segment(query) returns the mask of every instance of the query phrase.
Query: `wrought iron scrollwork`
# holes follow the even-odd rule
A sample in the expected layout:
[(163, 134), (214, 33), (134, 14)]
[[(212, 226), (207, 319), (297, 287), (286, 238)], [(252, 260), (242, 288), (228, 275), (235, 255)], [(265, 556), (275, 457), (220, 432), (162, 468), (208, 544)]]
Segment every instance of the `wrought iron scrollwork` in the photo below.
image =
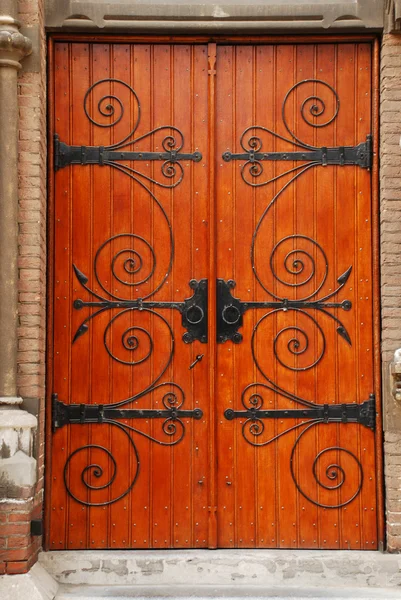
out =
[[(318, 451), (311, 467), (311, 473), (318, 486), (330, 492), (342, 489), (347, 479), (347, 470), (352, 472), (353, 477), (348, 477), (354, 487), (342, 490), (341, 500), (330, 504), (319, 501), (317, 493), (315, 498), (307, 493), (300, 482), (296, 466), (300, 441), (314, 426), (335, 423), (353, 423), (360, 424), (374, 431), (375, 427), (375, 398), (373, 394), (362, 404), (352, 403), (319, 405), (279, 388), (274, 384), (254, 383), (248, 385), (241, 394), (242, 410), (227, 409), (224, 414), (227, 420), (240, 419), (242, 424), (242, 434), (247, 443), (256, 447), (267, 446), (292, 432), (298, 432), (290, 454), (290, 469), (292, 478), (298, 490), (304, 497), (317, 506), (324, 508), (340, 508), (351, 503), (361, 491), (363, 480), (363, 472), (362, 465), (358, 457), (348, 449), (340, 446), (332, 446)], [(302, 406), (302, 408), (280, 409), (265, 408), (265, 393), (277, 394)], [(281, 421), (288, 419), (295, 420), (295, 424), (284, 430), (264, 438), (267, 422), (272, 424), (279, 419)], [(341, 464), (341, 456), (347, 456), (346, 467)]]
[[(251, 242), (251, 264), (256, 280), (274, 301), (258, 302), (239, 302), (236, 322), (225, 323), (221, 317), (218, 332), (218, 341), (223, 342), (230, 339), (238, 343), (242, 338), (237, 329), (242, 325), (244, 312), (252, 308), (269, 308), (275, 311), (295, 311), (306, 319), (312, 320), (320, 335), (324, 346), (325, 342), (324, 333), (316, 319), (306, 311), (310, 309), (316, 309), (336, 322), (337, 333), (350, 345), (351, 339), (343, 323), (327, 309), (335, 308), (348, 311), (352, 308), (351, 301), (329, 302), (344, 286), (351, 273), (351, 266), (337, 278), (338, 285), (335, 290), (319, 298), (318, 295), (326, 282), (329, 268), (327, 257), (323, 247), (311, 237), (300, 234), (289, 235), (276, 242), (267, 261), (277, 285), (300, 290), (319, 275), (320, 279), (312, 292), (293, 300), (275, 292), (264, 282), (265, 260), (261, 271), (256, 260), (256, 249), (258, 237), (265, 219), (283, 192), (303, 174), (313, 167), (327, 164), (370, 166), (371, 154), (371, 137), (367, 142), (355, 147), (319, 148), (302, 141), (291, 128), (287, 116), (290, 99), (305, 86), (316, 90), (305, 97), (299, 108), (301, 119), (313, 128), (324, 128), (334, 121), (338, 114), (340, 103), (338, 95), (334, 88), (325, 81), (317, 79), (307, 79), (294, 84), (284, 97), (282, 108), (282, 120), (289, 138), (261, 126), (249, 126), (241, 135), (240, 144), (245, 153), (240, 154), (224, 153), (223, 157), (226, 161), (237, 160), (246, 161), (241, 167), (241, 176), (245, 183), (254, 187), (265, 186), (286, 176), (290, 177), (267, 204), (256, 225)], [(263, 161), (298, 161), (302, 163), (267, 180), (259, 181), (263, 173)], [(263, 142), (258, 131), (302, 149), (296, 152), (262, 152)], [(307, 333), (297, 328), (291, 328), (295, 337), (289, 338), (288, 349), (293, 356), (304, 354), (308, 346)], [(219, 292), (227, 297), (218, 299), (221, 305), (220, 313), (235, 301), (229, 301), (224, 284), (220, 283)], [(332, 95), (332, 112), (327, 116), (327, 107), (319, 89)], [(276, 357), (279, 338), (285, 333), (280, 331), (274, 342)], [(280, 265), (284, 268), (279, 273), (275, 265)], [(318, 356), (317, 362), (313, 361), (310, 367), (320, 361)], [(318, 263), (322, 267), (318, 274)], [(263, 322), (264, 316), (257, 325)], [(247, 179), (246, 172), (251, 178)]]
[[(119, 88), (129, 91), (131, 105), (130, 112), (137, 113), (134, 123), (129, 132), (123, 139), (107, 146), (71, 146), (61, 141), (56, 133), (54, 140), (54, 167), (56, 171), (72, 164), (96, 164), (101, 166), (109, 165), (135, 178), (139, 177), (147, 182), (166, 188), (176, 187), (183, 180), (184, 172), (181, 164), (182, 160), (198, 162), (202, 159), (202, 154), (198, 151), (191, 153), (183, 153), (184, 135), (177, 127), (170, 125), (159, 126), (141, 135), (135, 137), (141, 119), (141, 106), (138, 96), (133, 88), (121, 79), (105, 78), (94, 83), (87, 91), (84, 98), (84, 111), (87, 118), (94, 126), (104, 128), (113, 128), (124, 118), (125, 112), (124, 102), (113, 92), (99, 92), (99, 97), (95, 98), (98, 88), (112, 89)], [(162, 161), (161, 172), (165, 181), (159, 181), (121, 162), (124, 161)], [(126, 150), (145, 139), (154, 137), (162, 133), (159, 143), (159, 151), (140, 151)], [(96, 117), (91, 115), (91, 107), (94, 103), (97, 111)]]
[[(73, 343), (88, 331), (89, 322), (106, 311), (118, 310), (117, 314), (112, 317), (104, 332), (104, 346), (111, 357), (121, 363), (134, 365), (144, 361), (153, 351), (153, 341), (149, 331), (143, 327), (135, 325), (127, 325), (120, 335), (122, 349), (134, 354), (140, 347), (147, 348), (145, 355), (138, 359), (126, 360), (117, 357), (109, 343), (109, 339), (112, 326), (125, 319), (129, 318), (134, 311), (138, 313), (149, 313), (164, 322), (169, 331), (172, 339), (172, 330), (167, 320), (153, 309), (169, 309), (178, 310), (182, 316), (182, 326), (188, 330), (183, 334), (184, 343), (190, 343), (197, 339), (203, 343), (207, 343), (207, 280), (190, 280), (189, 285), (193, 291), (193, 295), (181, 302), (149, 300), (165, 281), (166, 275), (154, 291), (135, 299), (127, 299), (112, 292), (113, 279), (117, 280), (119, 284), (128, 288), (128, 293), (133, 293), (154, 274), (155, 255), (153, 249), (147, 241), (133, 234), (124, 233), (114, 236), (105, 241), (96, 252), (94, 262), (94, 275), (96, 283), (106, 293), (102, 295), (88, 285), (88, 277), (77, 266), (73, 265), (75, 276), (84, 290), (95, 299), (86, 301), (80, 298), (75, 299), (73, 305), (76, 310), (81, 310), (85, 308), (95, 308), (94, 312), (84, 319), (76, 331), (73, 339)], [(111, 258), (109, 273), (111, 277), (108, 289), (100, 278), (98, 265), (102, 250), (112, 242), (116, 240), (127, 239), (137, 243), (138, 238), (148, 249), (153, 262), (148, 274), (139, 279), (130, 280), (130, 276), (134, 277), (139, 274), (143, 266), (142, 256), (131, 246), (124, 245), (123, 249), (117, 250)], [(119, 275), (119, 271), (127, 273), (125, 280)], [(116, 269), (118, 261), (121, 262), (120, 271)], [(107, 299), (106, 294), (112, 298)]]
[[(172, 328), (168, 320), (155, 309), (178, 310), (182, 317), (182, 324), (186, 331), (183, 336), (184, 342), (207, 341), (207, 279), (189, 281), (192, 296), (180, 302), (159, 301), (151, 299), (164, 285), (171, 273), (174, 255), (174, 242), (172, 226), (167, 213), (150, 186), (172, 189), (180, 184), (184, 175), (182, 161), (200, 162), (202, 155), (199, 151), (191, 153), (183, 152), (184, 138), (183, 132), (173, 125), (161, 125), (139, 136), (137, 132), (141, 117), (141, 106), (135, 89), (120, 79), (104, 78), (91, 85), (84, 96), (83, 107), (87, 119), (96, 127), (113, 129), (122, 122), (127, 114), (134, 115), (134, 121), (128, 133), (120, 140), (107, 146), (70, 146), (54, 135), (54, 167), (56, 171), (69, 165), (106, 165), (126, 175), (148, 193), (167, 229), (161, 260), (152, 244), (144, 237), (135, 233), (119, 233), (106, 239), (96, 251), (93, 263), (93, 284), (89, 285), (89, 278), (77, 265), (73, 265), (74, 275), (90, 299), (75, 298), (73, 305), (76, 311), (88, 308), (93, 310), (79, 325), (73, 338), (73, 343), (86, 333), (92, 320), (107, 311), (112, 314), (104, 330), (103, 339), (105, 350), (112, 359), (123, 365), (136, 367), (149, 360), (157, 350), (163, 354), (157, 362), (159, 369), (152, 382), (134, 395), (113, 404), (64, 404), (53, 394), (53, 430), (64, 426), (92, 423), (109, 424), (126, 436), (132, 450), (130, 482), (125, 481), (125, 474), (121, 472), (111, 449), (93, 443), (74, 449), (66, 460), (64, 471), (64, 481), (68, 494), (83, 506), (104, 506), (117, 502), (129, 493), (137, 481), (140, 465), (139, 454), (134, 435), (139, 435), (160, 446), (174, 446), (182, 440), (185, 434), (184, 418), (196, 420), (202, 418), (202, 410), (198, 408), (191, 410), (184, 409), (185, 394), (182, 388), (175, 382), (160, 382), (171, 363), (175, 342)], [(154, 396), (162, 392), (161, 409), (121, 408), (150, 394)], [(161, 423), (160, 435), (156, 437), (127, 422), (127, 420), (158, 419)], [(142, 172), (136, 167), (128, 165), (128, 161), (161, 163), (161, 180)], [(157, 345), (154, 340), (149, 325), (149, 316), (157, 326)], [(108, 500), (96, 501), (96, 494), (107, 489)], [(152, 150), (138, 150), (140, 143), (147, 140)], [(80, 488), (76, 489), (77, 480), (70, 475), (80, 471)], [(118, 486), (118, 479), (122, 474), (122, 484)], [(121, 94), (125, 95), (125, 104)]]
[[(328, 309), (338, 309), (349, 311), (353, 306), (348, 298), (340, 302), (331, 301), (344, 287), (351, 274), (352, 266), (348, 267), (337, 279), (337, 288), (318, 297), (327, 280), (329, 266), (326, 254), (322, 246), (310, 236), (299, 234), (288, 235), (276, 242), (267, 261), (263, 261), (262, 270), (256, 260), (256, 247), (262, 224), (282, 193), (303, 174), (312, 167), (329, 164), (370, 166), (364, 162), (371, 157), (371, 148), (360, 145), (351, 150), (347, 147), (329, 148), (318, 148), (302, 141), (290, 126), (287, 116), (289, 101), (304, 86), (313, 87), (315, 91), (306, 96), (299, 108), (302, 121), (315, 128), (324, 128), (334, 121), (338, 114), (340, 103), (338, 95), (334, 88), (325, 81), (317, 79), (307, 79), (294, 84), (285, 96), (282, 107), (282, 121), (290, 137), (283, 136), (266, 127), (256, 126), (248, 127), (241, 136), (240, 144), (246, 154), (232, 154), (228, 152), (222, 155), (225, 160), (246, 160), (240, 169), (244, 182), (255, 187), (272, 183), (285, 176), (291, 176), (274, 196), (263, 211), (256, 225), (251, 242), (251, 266), (257, 282), (273, 300), (269, 301), (242, 301), (232, 296), (230, 290), (235, 286), (235, 282), (218, 281), (218, 341), (223, 342), (229, 339), (237, 343), (243, 339), (238, 330), (242, 325), (244, 312), (250, 309), (264, 308), (273, 309), (259, 320), (254, 330), (252, 345), (255, 362), (254, 343), (256, 332), (268, 316), (284, 312), (295, 315), (314, 324), (321, 341), (320, 350), (315, 359), (305, 366), (292, 366), (279, 356), (279, 342), (287, 337), (287, 353), (293, 357), (306, 356), (309, 340), (307, 331), (297, 325), (284, 327), (277, 333), (273, 342), (274, 354), (282, 365), (293, 370), (306, 370), (316, 365), (324, 355), (326, 341), (323, 329), (310, 311), (315, 310), (335, 321), (337, 333), (351, 346), (351, 339), (343, 323)], [(263, 172), (262, 162), (266, 160), (280, 161), (297, 160), (303, 163), (263, 182), (258, 181)], [(262, 152), (263, 142), (257, 131), (266, 133), (273, 137), (304, 149), (298, 152)], [(266, 262), (279, 289), (297, 290), (297, 299), (291, 299), (284, 293), (275, 292), (264, 280)], [(327, 106), (318, 89), (332, 95), (332, 113), (326, 117)], [(302, 288), (317, 278), (317, 282), (312, 291), (302, 294)], [(248, 180), (245, 174), (248, 170), (253, 180)]]
[[(242, 335), (237, 331), (243, 324), (243, 315), (247, 310), (266, 308), (271, 310), (260, 318), (254, 329), (252, 340), (252, 348), (255, 362), (254, 343), (255, 337), (259, 327), (267, 317), (280, 313), (295, 314), (302, 317), (315, 326), (321, 339), (321, 351), (318, 357), (307, 367), (293, 367), (283, 364), (294, 370), (305, 370), (316, 365), (323, 356), (326, 344), (324, 331), (314, 316), (307, 311), (317, 310), (335, 322), (337, 333), (351, 346), (351, 339), (344, 324), (329, 309), (351, 310), (352, 306), (351, 300), (333, 301), (334, 297), (344, 288), (352, 272), (351, 266), (337, 278), (337, 286), (331, 293), (319, 295), (328, 275), (328, 263), (326, 255), (322, 247), (309, 236), (292, 235), (284, 238), (276, 244), (270, 256), (270, 265), (273, 278), (277, 280), (284, 286), (295, 288), (301, 287), (307, 284), (315, 274), (316, 268), (316, 262), (311, 252), (293, 246), (297, 239), (301, 238), (319, 249), (321, 253), (323, 272), (321, 279), (313, 291), (299, 298), (293, 300), (279, 295), (267, 288), (259, 276), (255, 265), (254, 270), (255, 276), (262, 287), (274, 299), (266, 301), (243, 301), (233, 297), (231, 291), (235, 286), (235, 281), (218, 280), (217, 293), (218, 325), (217, 329), (218, 341), (223, 342), (229, 339), (238, 344), (242, 339)], [(290, 326), (279, 330), (275, 336), (273, 346), (275, 356), (281, 362), (278, 353), (279, 340), (291, 331), (295, 336), (288, 339), (287, 347), (290, 354), (297, 356), (304, 354), (308, 348), (309, 344), (307, 331), (298, 326)], [(292, 242), (292, 249), (285, 253), (284, 262), (284, 274), (277, 272), (273, 260), (278, 249), (288, 241)], [(284, 278), (286, 274), (292, 275), (292, 281)], [(309, 271), (306, 271), (306, 261), (309, 261)], [(297, 281), (298, 276), (303, 279)]]
[[(153, 302), (148, 299), (158, 292), (170, 276), (174, 257), (174, 241), (171, 223), (164, 207), (148, 186), (154, 184), (166, 188), (173, 188), (180, 184), (184, 173), (180, 161), (185, 160), (199, 161), (203, 157), (199, 151), (191, 154), (180, 153), (185, 143), (183, 134), (177, 127), (168, 125), (157, 127), (146, 133), (135, 137), (141, 119), (141, 105), (135, 90), (127, 83), (120, 79), (104, 78), (91, 85), (84, 96), (83, 107), (87, 118), (95, 127), (112, 128), (122, 121), (126, 113), (124, 102), (115, 91), (120, 88), (130, 95), (130, 114), (136, 115), (129, 131), (121, 140), (108, 146), (68, 146), (55, 137), (55, 170), (71, 164), (90, 164), (107, 165), (127, 175), (148, 193), (156, 205), (168, 231), (168, 245), (162, 250), (166, 262), (157, 269), (156, 252), (151, 243), (142, 236), (132, 233), (120, 233), (105, 240), (96, 252), (94, 260), (94, 274), (97, 285), (102, 289), (101, 294), (87, 286), (88, 278), (77, 265), (73, 265), (75, 274), (80, 284), (96, 301), (74, 300), (74, 308), (78, 310), (88, 306), (97, 309), (81, 323), (74, 337), (74, 342), (88, 330), (88, 324), (93, 318), (109, 309), (126, 309), (112, 318), (109, 327), (129, 311), (152, 310), (156, 308), (171, 308), (181, 311), (183, 325), (187, 330), (183, 337), (187, 344), (197, 339), (204, 343), (207, 341), (207, 280), (191, 281), (190, 286), (194, 291), (193, 296), (181, 302)], [(118, 295), (102, 278), (100, 265), (111, 253), (113, 256), (109, 268), (113, 282), (129, 288), (131, 297), (144, 285), (156, 280), (153, 288), (133, 299)], [(161, 182), (127, 165), (123, 161), (162, 161), (161, 171), (166, 181)], [(136, 351), (140, 344), (138, 336), (147, 337), (151, 352), (152, 344), (148, 333), (136, 329), (136, 336), (129, 327), (122, 337), (122, 345), (127, 350)], [(163, 152), (126, 151), (125, 148), (134, 146), (145, 139), (152, 139), (161, 134), (159, 142)], [(115, 358), (106, 340), (110, 329), (106, 328), (104, 342), (107, 352)], [(91, 114), (93, 107), (97, 115)], [(132, 363), (122, 360), (126, 364)]]
[[(372, 162), (372, 136), (368, 135), (366, 141), (354, 146), (319, 147), (306, 143), (299, 138), (290, 127), (287, 116), (289, 101), (302, 86), (310, 86), (323, 89), (331, 94), (334, 107), (331, 115), (326, 117), (327, 108), (324, 99), (316, 92), (308, 95), (301, 103), (299, 110), (302, 120), (308, 125), (314, 128), (324, 128), (335, 120), (339, 112), (340, 102), (337, 92), (332, 86), (323, 80), (315, 79), (306, 79), (293, 85), (287, 93), (282, 103), (282, 122), (290, 137), (288, 138), (266, 127), (257, 125), (246, 128), (240, 137), (240, 145), (244, 152), (238, 153), (224, 152), (222, 156), (226, 162), (237, 160), (245, 161), (241, 168), (241, 176), (245, 183), (253, 187), (264, 186), (288, 175), (292, 175), (295, 179), (306, 170), (319, 165), (356, 165), (370, 170)], [(262, 180), (264, 169), (262, 163), (266, 161), (294, 161), (304, 163), (294, 167), (267, 180)], [(263, 150), (262, 134), (267, 134), (271, 137), (288, 143), (302, 150), (285, 152), (267, 151)]]
[[(318, 507), (329, 509), (337, 509), (348, 505), (358, 496), (362, 488), (363, 482), (363, 470), (362, 465), (358, 457), (348, 449), (340, 446), (334, 446), (326, 448), (318, 452), (313, 462), (312, 469), (313, 477), (318, 487), (330, 492), (335, 492), (342, 489), (347, 479), (354, 482), (354, 486), (345, 498), (337, 502), (330, 504), (321, 502), (307, 493), (303, 488), (300, 483), (296, 473), (295, 458), (297, 448), (301, 439), (307, 432), (307, 431), (320, 422), (316, 422), (308, 425), (299, 435), (292, 449), (290, 461), (290, 470), (295, 486), (302, 496)], [(351, 467), (348, 463), (348, 474), (345, 468), (341, 464), (341, 456), (345, 456), (352, 461)], [(321, 463), (323, 466), (323, 474), (319, 474), (319, 469)]]
[[(157, 385), (153, 384), (142, 392), (117, 403), (104, 405), (94, 404), (66, 404), (59, 401), (56, 392), (52, 397), (52, 417), (53, 431), (67, 425), (98, 423), (113, 425), (125, 434), (132, 450), (135, 463), (130, 481), (126, 484), (124, 474), (120, 487), (125, 488), (109, 500), (97, 501), (91, 497), (101, 490), (111, 489), (119, 474), (117, 461), (110, 450), (97, 444), (87, 444), (76, 449), (67, 458), (63, 473), (65, 486), (69, 495), (80, 504), (87, 506), (105, 506), (116, 502), (128, 494), (134, 486), (138, 478), (140, 466), (139, 453), (133, 434), (137, 434), (161, 446), (176, 446), (185, 436), (185, 426), (183, 419), (202, 419), (203, 413), (201, 409), (186, 410), (182, 408), (185, 401), (184, 391), (178, 384), (171, 382), (164, 382)], [(162, 403), (163, 409), (123, 409), (120, 407), (130, 404), (151, 393), (156, 394), (163, 390)], [(160, 431), (164, 438), (157, 438), (126, 422), (128, 420), (162, 420)], [(72, 472), (76, 473), (76, 469), (81, 470), (81, 490), (75, 489), (77, 481), (70, 476)]]
[[(339, 112), (340, 102), (337, 92), (329, 83), (318, 79), (307, 79), (292, 86), (285, 96), (282, 105), (282, 121), (289, 138), (263, 126), (250, 126), (241, 134), (240, 143), (243, 152), (235, 154), (228, 151), (223, 154), (224, 161), (241, 160), (241, 177), (246, 184), (256, 188), (268, 185), (286, 177), (285, 182), (272, 198), (263, 211), (256, 225), (251, 242), (251, 266), (257, 282), (271, 299), (264, 301), (242, 301), (231, 294), (235, 281), (218, 280), (218, 342), (230, 340), (238, 343), (243, 339), (238, 330), (242, 325), (245, 312), (251, 309), (269, 309), (257, 322), (252, 333), (251, 346), (254, 364), (267, 383), (250, 383), (241, 394), (242, 410), (227, 409), (224, 414), (227, 420), (241, 419), (243, 438), (254, 447), (267, 446), (292, 432), (297, 435), (290, 455), (290, 472), (295, 485), (300, 494), (317, 506), (324, 508), (341, 508), (352, 502), (360, 493), (363, 483), (363, 470), (361, 462), (354, 452), (337, 445), (326, 448), (319, 448), (311, 466), (311, 475), (316, 484), (316, 495), (312, 497), (310, 483), (305, 490), (298, 468), (298, 455), (300, 443), (318, 425), (334, 423), (356, 423), (374, 430), (376, 413), (374, 395), (361, 404), (352, 403), (319, 405), (278, 385), (267, 369), (271, 364), (271, 354), (257, 351), (257, 336), (263, 336), (263, 328), (273, 315), (276, 321), (273, 337), (273, 354), (280, 366), (292, 371), (306, 371), (316, 366), (324, 356), (326, 345), (325, 331), (316, 317), (321, 314), (335, 322), (337, 334), (351, 346), (351, 338), (346, 328), (332, 309), (348, 311), (353, 307), (349, 299), (335, 300), (348, 281), (352, 271), (351, 265), (339, 276), (334, 290), (324, 293), (330, 266), (323, 246), (309, 236), (298, 234), (286, 236), (275, 243), (269, 257), (261, 265), (256, 262), (257, 240), (266, 217), (282, 194), (307, 171), (318, 166), (336, 165), (340, 166), (353, 165), (369, 170), (372, 163), (372, 136), (356, 146), (317, 147), (303, 141), (291, 128), (288, 118), (301, 89), (313, 89), (301, 102), (298, 111), (303, 122), (314, 128), (323, 128), (334, 122)], [(267, 161), (292, 161), (301, 163), (267, 179), (263, 178), (264, 168), (262, 164)], [(275, 409), (265, 408), (265, 396), (266, 392), (299, 405), (303, 408)], [(296, 146), (296, 151), (274, 152), (274, 139)], [(278, 433), (274, 424), (277, 420), (292, 419), (295, 424)], [(267, 135), (272, 141), (272, 149), (265, 150), (263, 138)], [(310, 325), (314, 326), (313, 340), (314, 356), (310, 356), (311, 345)], [(325, 500), (331, 491), (337, 493), (337, 500), (330, 502)], [(270, 283), (266, 282), (266, 262), (270, 268)], [(325, 492), (324, 501), (319, 494), (319, 489)], [(293, 323), (288, 322), (288, 315), (295, 317)], [(266, 255), (264, 246), (262, 256)]]

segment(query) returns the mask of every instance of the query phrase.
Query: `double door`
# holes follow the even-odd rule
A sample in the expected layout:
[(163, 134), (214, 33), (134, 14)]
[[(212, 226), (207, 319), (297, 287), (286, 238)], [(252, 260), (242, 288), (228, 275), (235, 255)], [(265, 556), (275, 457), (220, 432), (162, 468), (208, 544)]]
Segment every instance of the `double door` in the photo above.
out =
[(52, 43), (51, 107), (53, 179), (50, 252), (51, 310), (52, 331), (49, 342), (49, 416), (52, 423), (47, 456), (47, 549), (124, 548), (377, 548), (374, 369), (372, 219), (371, 209), (372, 123), (372, 60), (370, 43), (231, 44), (217, 43), (84, 42), (71, 40)]

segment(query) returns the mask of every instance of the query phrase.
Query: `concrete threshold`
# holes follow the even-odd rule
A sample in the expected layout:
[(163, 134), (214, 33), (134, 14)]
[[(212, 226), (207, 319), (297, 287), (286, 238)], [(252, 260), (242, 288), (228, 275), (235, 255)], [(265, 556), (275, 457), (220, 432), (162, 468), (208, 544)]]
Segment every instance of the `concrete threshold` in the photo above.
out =
[(66, 551), (42, 553), (39, 562), (60, 585), (56, 600), (81, 600), (143, 598), (158, 600), (171, 598), (205, 600), (210, 598), (232, 600), (239, 598), (322, 599), (356, 598), (369, 600), (375, 598), (401, 600), (401, 555), (374, 552), (332, 551), (248, 550), (169, 550), (133, 551)]
[(401, 593), (400, 589), (390, 589), (346, 588), (334, 590), (327, 589), (309, 588), (295, 590), (287, 587), (275, 588), (268, 589), (257, 586), (250, 587), (241, 585), (236, 587), (230, 586), (200, 586), (200, 588), (193, 586), (173, 586), (167, 589), (163, 586), (148, 587), (138, 586), (87, 586), (61, 585), (55, 600), (103, 600), (107, 598), (111, 600), (126, 600), (134, 598), (138, 600), (232, 600), (248, 599), (257, 600), (342, 600), (349, 599), (370, 600), (379, 599), (384, 600), (401, 599)]

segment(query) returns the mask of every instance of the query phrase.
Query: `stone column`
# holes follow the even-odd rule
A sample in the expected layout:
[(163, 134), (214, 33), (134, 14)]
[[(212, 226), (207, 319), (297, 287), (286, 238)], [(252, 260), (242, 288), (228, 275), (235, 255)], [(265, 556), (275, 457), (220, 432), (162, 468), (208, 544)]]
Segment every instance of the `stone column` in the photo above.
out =
[(0, 288), (1, 303), (0, 308), (0, 404), (15, 404), (17, 393), (16, 377), (17, 373), (17, 328), (18, 242), (18, 181), (17, 170), (18, 152), (17, 148), (18, 134), (17, 74), (21, 66), (19, 61), (31, 52), (31, 41), (19, 32), (20, 24), (15, 17), (17, 13), (17, 2), (13, 0), (2, 0), (0, 19), (0, 155)]

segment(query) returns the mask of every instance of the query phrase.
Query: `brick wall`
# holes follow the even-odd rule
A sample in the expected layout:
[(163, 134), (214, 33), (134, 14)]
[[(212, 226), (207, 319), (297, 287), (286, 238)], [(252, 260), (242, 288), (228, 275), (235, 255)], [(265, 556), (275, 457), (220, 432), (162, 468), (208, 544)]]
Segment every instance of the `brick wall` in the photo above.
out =
[(44, 408), (46, 271), (46, 49), (44, 27), (44, 0), (20, 0), (18, 4), (19, 13), (18, 17), (25, 29), (23, 33), (29, 37), (29, 28), (40, 29), (39, 62), (37, 58), (25, 69), (20, 72), (18, 81), (19, 131), (19, 317), (18, 344), (18, 394), (32, 406), (39, 405), (39, 430), (37, 439), (36, 456), (38, 467), (38, 482), (35, 490), (20, 490), (20, 498), (10, 498), (0, 504), (0, 573), (22, 573), (27, 571), (35, 561), (41, 545), (41, 538), (30, 536), (30, 523), (32, 518), (41, 518), (43, 499), (44, 467)]
[(386, 497), (387, 546), (389, 551), (401, 551), (401, 407), (397, 405), (390, 392), (388, 365), (393, 356), (394, 350), (401, 346), (401, 152), (400, 147), (401, 123), (401, 36), (393, 35), (385, 35), (382, 42), (381, 63), (381, 98), (380, 131), (381, 135), (380, 154), (381, 169), (380, 174), (381, 202), (381, 280), (382, 302), (382, 341), (385, 432), (385, 475)]
[(40, 548), (41, 542), (40, 538), (30, 536), (30, 530), (31, 518), (35, 511), (35, 506), (37, 502), (34, 498), (30, 498), (25, 501), (21, 500), (10, 501), (0, 504), (0, 574), (10, 574), (25, 573), (36, 562), (37, 554)]

